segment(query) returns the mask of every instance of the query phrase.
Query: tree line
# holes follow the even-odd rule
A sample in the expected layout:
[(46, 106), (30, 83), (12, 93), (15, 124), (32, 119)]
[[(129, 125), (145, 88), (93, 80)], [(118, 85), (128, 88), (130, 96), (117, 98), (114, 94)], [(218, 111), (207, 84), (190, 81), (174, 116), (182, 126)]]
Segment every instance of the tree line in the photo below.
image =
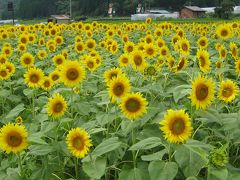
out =
[[(169, 10), (170, 11), (178, 11), (185, 5), (195, 5), (201, 7), (215, 7), (220, 6), (223, 1), (232, 1), (236, 6), (240, 0), (187, 0), (71, 0), (72, 6), (73, 17), (82, 16), (107, 16), (108, 9), (109, 3), (113, 3), (116, 14), (116, 16), (128, 16), (133, 13), (135, 13), (138, 3), (141, 3), (143, 7), (148, 8), (156, 7)], [(47, 17), (52, 14), (69, 14), (70, 0), (5, 0), (0, 0), (0, 14), (2, 19), (6, 19), (11, 18), (11, 12), (7, 12), (7, 2), (12, 1), (14, 4), (15, 14), (17, 18), (28, 19), (36, 18)]]

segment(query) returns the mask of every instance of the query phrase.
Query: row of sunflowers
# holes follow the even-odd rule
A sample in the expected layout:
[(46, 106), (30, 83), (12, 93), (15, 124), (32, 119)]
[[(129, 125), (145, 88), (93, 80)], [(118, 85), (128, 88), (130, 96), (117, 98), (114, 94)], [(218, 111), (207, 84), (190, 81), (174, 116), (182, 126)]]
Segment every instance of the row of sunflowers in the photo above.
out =
[(55, 24), (41, 24), (0, 27), (0, 118), (1, 122), (0, 139), (1, 158), (0, 179), (69, 179), (105, 179), (134, 180), (179, 179), (196, 180), (204, 179), (215, 180), (240, 179), (239, 127), (240, 129), (239, 110), (240, 105), (238, 80), (240, 73), (239, 42), (240, 23), (237, 21), (225, 23), (157, 23), (148, 18), (146, 22), (136, 23), (108, 24), (96, 22), (89, 23)]

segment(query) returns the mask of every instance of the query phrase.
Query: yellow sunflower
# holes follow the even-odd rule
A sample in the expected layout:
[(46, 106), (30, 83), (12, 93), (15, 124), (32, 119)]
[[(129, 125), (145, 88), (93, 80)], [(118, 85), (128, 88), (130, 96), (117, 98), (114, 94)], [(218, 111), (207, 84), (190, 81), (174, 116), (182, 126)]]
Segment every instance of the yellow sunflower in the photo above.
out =
[(151, 44), (146, 44), (144, 47), (144, 51), (147, 57), (151, 58), (156, 57), (157, 53), (157, 49), (156, 49), (155, 45)]
[(190, 138), (193, 129), (191, 123), (189, 116), (184, 110), (173, 110), (171, 109), (166, 112), (168, 113), (164, 115), (164, 120), (162, 120), (159, 124), (163, 126), (160, 129), (163, 131), (165, 139), (171, 143), (183, 143)]
[(129, 65), (130, 63), (130, 59), (128, 54), (123, 54), (119, 57), (118, 62), (120, 67), (125, 67)]
[(177, 42), (179, 43), (178, 46), (179, 44), (181, 54), (185, 55), (189, 55), (190, 51), (190, 45), (189, 41), (185, 38), (183, 38)]
[(236, 97), (238, 93), (238, 87), (236, 83), (228, 79), (229, 80), (223, 81), (221, 82), (220, 85), (218, 96), (219, 99), (224, 101), (228, 103), (228, 102), (232, 102)]
[(84, 158), (88, 153), (92, 144), (89, 134), (83, 129), (79, 128), (74, 128), (70, 130), (66, 138), (66, 140), (67, 146), (69, 150), (72, 154), (74, 156), (78, 158)]
[(23, 67), (28, 68), (33, 66), (35, 60), (33, 55), (29, 53), (24, 53), (20, 58), (21, 63)]
[(58, 94), (54, 94), (53, 96), (48, 99), (47, 107), (47, 111), (50, 117), (51, 115), (54, 118), (58, 118), (64, 115), (64, 114), (67, 109), (67, 103), (62, 95)]
[(224, 40), (226, 40), (232, 37), (232, 33), (231, 26), (227, 24), (220, 24), (216, 29), (216, 33), (218, 37)]
[(2, 46), (2, 53), (6, 55), (7, 56), (11, 56), (13, 51), (13, 49), (12, 48), (8, 46), (4, 46), (3, 48)]
[(8, 59), (6, 55), (4, 54), (0, 54), (0, 64), (4, 64)]
[(18, 51), (21, 52), (26, 52), (27, 48), (26, 49), (26, 45), (21, 43), (22, 44), (18, 44)]
[(85, 70), (80, 64), (78, 61), (66, 61), (66, 64), (65, 62), (61, 71), (61, 79), (66, 86), (72, 87), (78, 85), (85, 77)]
[(185, 69), (187, 67), (188, 61), (186, 57), (180, 57), (179, 61), (176, 67), (176, 72), (178, 72)]
[(55, 66), (58, 66), (64, 64), (66, 61), (65, 56), (61, 54), (57, 54), (59, 55), (55, 55), (52, 59)]
[(143, 71), (146, 67), (146, 63), (145, 58), (142, 52), (141, 54), (141, 51), (137, 50), (136, 50), (132, 52), (131, 57), (131, 61), (134, 69), (139, 71)]
[(105, 71), (104, 74), (104, 78), (106, 83), (109, 84), (112, 79), (118, 77), (119, 75), (123, 75), (123, 73), (120, 68), (112, 68), (110, 69)]
[(60, 77), (61, 75), (59, 71), (56, 70), (52, 72), (49, 74), (49, 76), (54, 83), (55, 84), (59, 82), (60, 81)]
[(113, 78), (113, 79), (109, 84), (109, 89), (108, 87), (109, 96), (113, 99), (111, 100), (115, 101), (115, 99), (124, 97), (125, 96), (129, 93), (131, 89), (131, 85), (129, 79), (125, 76), (119, 76), (115, 78)]
[(232, 42), (230, 42), (230, 46), (231, 54), (234, 59), (237, 59), (238, 57), (238, 48), (236, 44)]
[(197, 44), (198, 42), (198, 47), (201, 48), (205, 49), (208, 45), (208, 39), (204, 36), (199, 38)]
[(47, 52), (44, 50), (39, 50), (37, 54), (38, 58), (41, 60), (45, 59), (47, 56)]
[(76, 52), (81, 53), (84, 51), (85, 47), (83, 42), (77, 42), (76, 44), (75, 42), (75, 47), (74, 48)]
[(135, 48), (135, 44), (132, 42), (129, 41), (125, 43), (124, 47), (124, 51), (125, 53), (129, 53), (133, 52)]
[(235, 60), (235, 70), (238, 76), (240, 75), (240, 60), (239, 58), (236, 62)]
[(0, 80), (5, 80), (9, 79), (11, 74), (10, 74), (8, 69), (7, 68), (5, 64), (0, 64)]
[(6, 68), (8, 71), (10, 75), (10, 76), (14, 74), (15, 72), (15, 65), (12, 63), (8, 61), (6, 61), (5, 64)]
[(43, 71), (39, 68), (34, 67), (29, 69), (28, 70), (24, 75), (25, 79), (25, 83), (30, 87), (32, 88), (36, 88), (40, 86), (41, 84), (42, 78), (43, 80), (44, 75)]
[(201, 76), (198, 76), (192, 83), (192, 90), (190, 98), (192, 102), (192, 105), (196, 105), (196, 108), (199, 109), (203, 109), (205, 110), (212, 102), (214, 98), (215, 88), (215, 84), (211, 78), (209, 79), (207, 79)]
[(142, 98), (142, 94), (138, 93), (131, 93), (123, 97), (120, 105), (121, 111), (124, 115), (126, 117), (131, 120), (134, 120), (139, 118), (144, 115), (147, 111), (147, 101), (143, 96)]
[(92, 50), (96, 48), (96, 44), (95, 40), (91, 39), (89, 39), (84, 43), (86, 44), (86, 48), (89, 50)]
[(209, 59), (209, 53), (205, 50), (199, 49), (197, 52), (197, 56), (199, 64), (200, 70), (205, 73), (209, 71), (210, 69), (210, 65), (211, 63)]
[(45, 91), (49, 91), (52, 87), (54, 83), (53, 84), (53, 80), (49, 77), (47, 76), (43, 78), (41, 84), (41, 88), (45, 90)]
[(7, 153), (12, 153), (10, 152), (17, 153), (18, 153), (22, 151), (27, 148), (28, 145), (27, 140), (28, 133), (24, 126), (16, 124), (10, 123), (1, 128), (0, 135), (0, 148)]

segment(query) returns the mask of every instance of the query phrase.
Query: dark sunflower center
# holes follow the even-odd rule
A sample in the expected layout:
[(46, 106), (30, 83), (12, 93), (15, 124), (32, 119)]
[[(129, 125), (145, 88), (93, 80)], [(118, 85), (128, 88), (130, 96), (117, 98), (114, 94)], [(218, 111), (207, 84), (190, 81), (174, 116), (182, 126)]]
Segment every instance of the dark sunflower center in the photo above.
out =
[(56, 61), (56, 62), (58, 65), (62, 64), (63, 60), (60, 58), (59, 57)]
[(44, 84), (45, 87), (50, 87), (50, 82), (49, 81), (45, 81)]
[(200, 66), (204, 67), (206, 63), (204, 56), (200, 56), (199, 58), (200, 62)]
[(72, 142), (74, 148), (78, 149), (79, 150), (83, 149), (84, 145), (83, 141), (82, 143), (82, 138), (78, 136), (79, 137), (75, 137)]
[(124, 64), (127, 63), (128, 63), (128, 58), (123, 58), (122, 61)]
[(153, 67), (149, 67), (147, 70), (147, 73), (150, 75), (155, 75), (156, 71), (157, 70)]
[(21, 41), (24, 45), (25, 44), (27, 40), (25, 39), (27, 38), (22, 38)]
[(39, 78), (37, 74), (32, 74), (30, 77), (30, 81), (33, 83), (37, 83), (39, 80)]
[(185, 62), (183, 58), (179, 63), (177, 69), (180, 70), (184, 67)]
[(135, 55), (134, 57), (134, 61), (135, 65), (139, 66), (140, 65), (142, 64), (142, 60), (143, 61), (141, 56), (139, 55)]
[(59, 79), (59, 76), (57, 75), (53, 75), (52, 78), (53, 81), (55, 81)]
[(152, 48), (148, 48), (146, 52), (147, 52), (148, 55), (153, 55), (154, 51), (154, 49)]
[(151, 43), (152, 41), (152, 39), (151, 38), (147, 38), (146, 41), (147, 43)]
[(5, 51), (5, 54), (9, 54), (10, 52), (9, 48), (8, 50), (7, 48)]
[(188, 45), (185, 43), (182, 44), (182, 49), (183, 51), (187, 51), (188, 49)]
[(133, 51), (133, 47), (132, 46), (128, 46), (127, 48), (127, 52), (129, 52), (129, 53)]
[(207, 43), (203, 40), (201, 40), (200, 43), (201, 46), (205, 46), (206, 44)]
[(229, 98), (233, 93), (233, 89), (229, 87), (227, 87), (223, 89), (222, 94), (224, 97)]
[(161, 52), (161, 53), (164, 57), (167, 53), (166, 49), (162, 49)]
[(128, 110), (126, 111), (135, 112), (139, 111), (141, 105), (139, 101), (138, 100), (134, 98), (132, 98), (128, 99), (125, 103), (125, 108)]
[(226, 37), (228, 35), (228, 31), (224, 29), (221, 31), (221, 36)]
[(226, 53), (224, 49), (220, 51), (222, 52), (221, 53), (222, 57), (225, 57)]
[(16, 147), (20, 145), (22, 142), (22, 136), (17, 132), (10, 132), (7, 138), (7, 144), (12, 147)]
[(78, 78), (79, 74), (79, 72), (74, 68), (70, 68), (67, 72), (67, 74), (66, 75), (69, 80), (76, 80)]
[(87, 65), (90, 69), (94, 67), (94, 63), (90, 61), (90, 62), (87, 63)]
[(77, 49), (78, 51), (82, 51), (83, 50), (83, 46), (81, 45), (77, 45)]
[(94, 47), (94, 44), (91, 42), (90, 41), (87, 45), (89, 49), (90, 47), (90, 49)]
[(124, 85), (121, 83), (115, 83), (117, 84), (113, 87), (113, 91), (116, 96), (121, 96), (123, 94), (124, 90)]
[(174, 135), (178, 135), (183, 133), (185, 128), (185, 124), (183, 120), (184, 119), (179, 118), (177, 119), (175, 119), (171, 125), (170, 129), (171, 131)]
[(63, 104), (61, 102), (58, 102), (54, 105), (53, 110), (54, 112), (58, 113), (62, 111), (63, 109)]
[(208, 87), (204, 84), (199, 84), (196, 88), (196, 98), (201, 101), (206, 99), (206, 98), (208, 95)]
[(1, 70), (3, 71), (0, 71), (0, 75), (3, 77), (6, 77), (7, 76), (7, 72), (5, 70)]
[(24, 60), (25, 65), (26, 64), (30, 64), (31, 63), (31, 59), (29, 57), (25, 57)]

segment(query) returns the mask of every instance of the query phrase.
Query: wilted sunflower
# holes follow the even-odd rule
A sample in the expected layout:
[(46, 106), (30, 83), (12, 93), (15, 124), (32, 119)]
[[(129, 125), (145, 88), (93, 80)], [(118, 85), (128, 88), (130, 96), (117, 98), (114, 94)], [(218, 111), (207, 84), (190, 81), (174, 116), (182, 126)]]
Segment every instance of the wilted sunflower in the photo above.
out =
[(229, 80), (223, 81), (221, 82), (220, 85), (218, 96), (219, 99), (224, 101), (228, 103), (228, 102), (232, 102), (236, 97), (238, 93), (238, 87), (236, 83), (228, 79)]
[(171, 109), (166, 112), (168, 113), (164, 115), (164, 120), (162, 120), (159, 124), (163, 126), (160, 129), (163, 131), (165, 139), (171, 143), (182, 143), (189, 139), (192, 133), (193, 127), (192, 129), (191, 121), (188, 114), (183, 110), (173, 110)]
[(92, 146), (91, 140), (89, 135), (84, 129), (78, 128), (74, 128), (70, 130), (66, 138), (66, 142), (69, 150), (72, 154), (74, 156), (78, 158), (83, 158), (87, 155), (89, 151), (91, 146)]
[(64, 63), (64, 65), (61, 71), (61, 79), (66, 86), (72, 87), (78, 85), (85, 77), (85, 70), (80, 64), (78, 61), (66, 61), (66, 63)]
[(32, 88), (36, 88), (40, 86), (41, 84), (42, 78), (43, 80), (44, 75), (43, 71), (39, 68), (34, 67), (29, 69), (28, 70), (24, 75), (25, 79), (25, 83), (30, 87)]
[(120, 105), (121, 111), (124, 115), (126, 117), (131, 120), (134, 120), (139, 118), (144, 115), (147, 111), (147, 101), (143, 96), (142, 98), (142, 94), (138, 93), (131, 93), (123, 97)]
[(24, 53), (20, 58), (21, 63), (23, 67), (28, 68), (33, 66), (35, 60), (33, 55), (29, 53)]
[(197, 56), (199, 64), (200, 70), (205, 73), (209, 71), (210, 69), (210, 65), (211, 63), (209, 59), (209, 53), (205, 50), (199, 49), (197, 52)]
[(131, 85), (129, 79), (125, 76), (119, 76), (115, 78), (113, 78), (113, 80), (109, 83), (109, 87), (108, 90), (109, 94), (113, 101), (115, 101), (115, 99), (124, 97), (125, 96), (129, 93), (131, 89)]
[(215, 89), (215, 85), (212, 79), (207, 79), (201, 76), (196, 77), (192, 83), (192, 90), (190, 98), (191, 98), (192, 104), (192, 105), (196, 105), (196, 108), (199, 109), (203, 109), (205, 110), (212, 102), (214, 98)]
[(58, 94), (54, 94), (51, 98), (48, 99), (47, 107), (47, 111), (50, 117), (51, 115), (54, 118), (58, 118), (64, 115), (64, 114), (67, 109), (67, 103), (62, 95)]
[(10, 123), (1, 128), (0, 135), (0, 148), (7, 153), (12, 153), (10, 152), (16, 153), (20, 152), (27, 148), (28, 144), (27, 142), (27, 138), (28, 134), (24, 126), (16, 124)]

